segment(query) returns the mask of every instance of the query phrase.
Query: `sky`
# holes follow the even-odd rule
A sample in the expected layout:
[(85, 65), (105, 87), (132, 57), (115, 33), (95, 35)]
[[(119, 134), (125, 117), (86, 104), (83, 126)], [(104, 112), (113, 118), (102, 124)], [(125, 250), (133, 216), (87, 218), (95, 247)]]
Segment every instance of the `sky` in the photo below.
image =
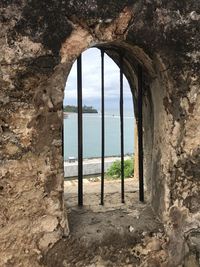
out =
[[(101, 54), (99, 49), (95, 48), (91, 48), (82, 53), (82, 83), (83, 105), (93, 106), (95, 108), (100, 112), (101, 100)], [(104, 77), (105, 81), (105, 112), (109, 113), (115, 112), (115, 113), (119, 112), (119, 104), (120, 82), (120, 75), (119, 68), (112, 59), (105, 54), (104, 58), (105, 66), (105, 73)], [(73, 65), (67, 80), (65, 90), (64, 105), (77, 105), (77, 64), (76, 61)], [(124, 75), (124, 111), (133, 114), (133, 103), (132, 96), (128, 82)]]

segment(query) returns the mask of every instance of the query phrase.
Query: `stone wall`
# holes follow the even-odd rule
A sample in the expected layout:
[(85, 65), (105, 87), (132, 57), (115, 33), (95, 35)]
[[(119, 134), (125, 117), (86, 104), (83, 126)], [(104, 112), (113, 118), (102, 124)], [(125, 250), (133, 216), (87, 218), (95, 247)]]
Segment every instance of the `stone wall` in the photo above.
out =
[[(153, 208), (164, 222), (169, 241), (167, 249), (169, 256), (167, 266), (179, 266), (185, 260), (185, 266), (190, 266), (191, 259), (198, 267), (196, 258), (199, 252), (200, 215), (199, 211), (200, 141), (199, 47), (199, 2), (194, 0), (184, 1), (128, 1), (100, 1), (96, 0), (80, 1), (54, 1), (0, 0), (1, 21), (0, 44), (0, 133), (0, 204), (1, 208), (0, 219), (0, 266), (40, 266), (43, 257), (55, 243), (69, 233), (63, 198), (63, 161), (61, 153), (62, 143), (62, 111), (63, 91), (68, 74), (73, 63), (79, 54), (86, 49), (93, 46), (115, 49), (125, 52), (125, 73), (129, 81), (135, 97), (137, 98), (137, 74), (136, 67), (139, 62), (145, 71), (144, 128), (144, 141), (145, 171)], [(118, 63), (117, 54), (109, 50), (108, 54)]]

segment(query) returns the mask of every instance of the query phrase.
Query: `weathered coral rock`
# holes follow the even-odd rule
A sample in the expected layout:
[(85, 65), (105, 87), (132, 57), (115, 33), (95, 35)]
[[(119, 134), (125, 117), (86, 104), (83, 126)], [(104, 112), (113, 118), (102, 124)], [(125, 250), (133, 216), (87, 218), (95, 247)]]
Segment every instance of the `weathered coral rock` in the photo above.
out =
[[(124, 53), (125, 66), (124, 71), (129, 81), (135, 99), (137, 99), (137, 64), (141, 64), (144, 70), (144, 101), (143, 105), (145, 174), (147, 187), (152, 206), (159, 217), (165, 224), (169, 242), (165, 247), (164, 252), (159, 252), (160, 245), (152, 241), (153, 250), (163, 255), (150, 259), (148, 266), (183, 266), (198, 266), (200, 222), (199, 218), (200, 182), (200, 113), (199, 62), (200, 34), (199, 30), (200, 10), (199, 1), (194, 0), (182, 1), (147, 0), (143, 1), (121, 1), (117, 0), (107, 1), (92, 0), (84, 1), (56, 1), (0, 0), (0, 21), (1, 25), (0, 40), (0, 157), (0, 266), (41, 266), (42, 259), (55, 243), (69, 232), (65, 211), (63, 194), (62, 131), (62, 109), (63, 93), (67, 76), (74, 61), (81, 52), (92, 46), (103, 47), (118, 64), (118, 55), (114, 50), (118, 50)], [(158, 263), (167, 256), (168, 264)], [(135, 106), (135, 113), (137, 118), (137, 106)]]

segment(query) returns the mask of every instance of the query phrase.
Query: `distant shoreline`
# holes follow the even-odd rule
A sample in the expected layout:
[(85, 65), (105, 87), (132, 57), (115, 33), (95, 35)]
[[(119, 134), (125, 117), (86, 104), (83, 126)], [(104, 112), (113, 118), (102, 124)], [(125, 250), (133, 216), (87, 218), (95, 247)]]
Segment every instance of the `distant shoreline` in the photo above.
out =
[[(120, 161), (121, 156), (119, 155), (114, 155), (110, 156), (105, 156), (104, 159), (112, 159), (112, 158), (117, 160), (119, 159)], [(89, 158), (83, 158), (83, 161), (97, 160), (101, 160), (101, 157), (93, 157)], [(135, 154), (135, 153), (131, 154), (126, 154), (125, 153), (124, 158), (134, 158)], [(64, 162), (68, 162), (70, 160), (64, 160)], [(79, 159), (75, 158), (76, 161)]]
[[(96, 110), (93, 106), (89, 106), (85, 105), (82, 107), (82, 113), (93, 113), (91, 114), (96, 113), (94, 114), (98, 113), (97, 108)], [(63, 107), (64, 112), (71, 113), (69, 112), (78, 113), (78, 107), (76, 106), (71, 105), (67, 105)]]
[[(69, 114), (70, 115), (78, 115), (78, 113), (74, 112), (63, 112), (64, 114), (64, 118), (67, 118)], [(105, 117), (109, 117), (118, 118), (121, 116), (118, 114), (105, 114)], [(100, 118), (101, 118), (101, 113), (97, 112), (99, 113), (83, 113), (83, 115), (92, 115), (96, 116), (95, 115)], [(135, 119), (135, 117), (133, 116), (126, 116), (125, 114), (124, 118), (127, 119), (125, 118)]]
[[(93, 175), (97, 175), (101, 174), (101, 159), (99, 156), (98, 158), (94, 158), (84, 159), (83, 162), (83, 174), (84, 176)], [(78, 173), (78, 163), (77, 159), (74, 161), (70, 161), (72, 162), (66, 161), (64, 161), (64, 177), (67, 178), (77, 177)], [(120, 156), (115, 156), (117, 157), (105, 157), (104, 167), (105, 173), (111, 165), (116, 161), (120, 161)], [(124, 158), (125, 160), (133, 158), (133, 156), (124, 156)]]

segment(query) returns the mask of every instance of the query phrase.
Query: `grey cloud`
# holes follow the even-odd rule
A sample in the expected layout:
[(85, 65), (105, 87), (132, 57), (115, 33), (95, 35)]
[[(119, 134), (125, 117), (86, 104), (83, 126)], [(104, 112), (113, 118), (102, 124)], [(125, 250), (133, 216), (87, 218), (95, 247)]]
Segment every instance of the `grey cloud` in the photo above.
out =
[[(100, 52), (96, 49), (93, 48), (88, 50), (83, 53), (83, 61), (82, 59), (83, 65), (83, 97), (86, 99), (96, 99), (100, 98), (101, 92), (101, 61)], [(105, 98), (110, 99), (114, 99), (119, 98), (119, 69), (112, 59), (105, 55)], [(77, 95), (76, 92), (76, 61), (72, 68), (69, 76), (67, 80), (65, 94), (65, 103), (67, 99), (73, 100), (72, 99), (76, 100)], [(128, 99), (132, 97), (128, 83), (124, 75), (124, 98)]]

